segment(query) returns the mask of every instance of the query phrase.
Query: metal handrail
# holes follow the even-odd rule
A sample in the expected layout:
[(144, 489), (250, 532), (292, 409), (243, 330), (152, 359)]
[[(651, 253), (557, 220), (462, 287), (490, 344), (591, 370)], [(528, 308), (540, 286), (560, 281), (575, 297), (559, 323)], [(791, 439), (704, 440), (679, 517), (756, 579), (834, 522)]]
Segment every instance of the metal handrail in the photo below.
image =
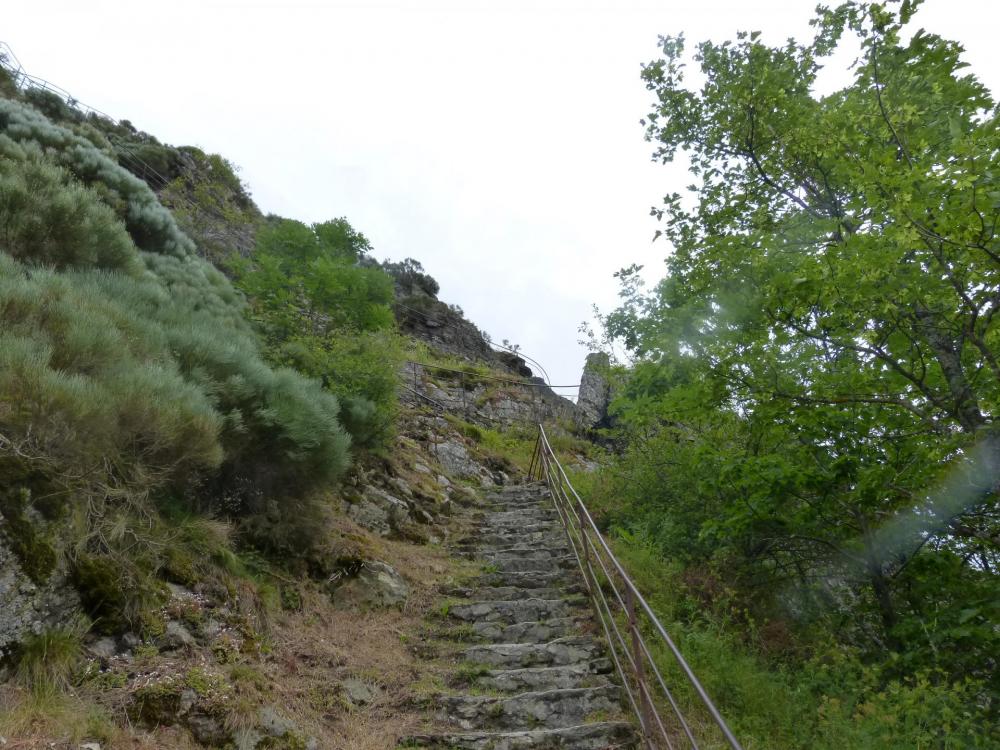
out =
[[(676, 741), (686, 741), (687, 746), (699, 750), (699, 742), (689, 720), (685, 716), (654, 659), (644, 631), (666, 647), (731, 750), (743, 749), (671, 637), (611, 549), (580, 496), (574, 488), (551, 446), (543, 425), (538, 424), (538, 434), (529, 469), (529, 479), (538, 479), (546, 482), (582, 573), (596, 613), (601, 624), (627, 696), (641, 728), (645, 747), (649, 750), (674, 749)], [(665, 713), (658, 704), (669, 703), (670, 713)], [(652, 672), (656, 680), (648, 680), (648, 672)]]
[(553, 385), (546, 383), (535, 383), (525, 379), (517, 379), (483, 375), (476, 372), (454, 368), (413, 360), (406, 360), (407, 364), (418, 365), (426, 369), (456, 373), (464, 376), (468, 376), (477, 380), (482, 380), (508, 383), (526, 387), (547, 388), (553, 389), (558, 388), (572, 388), (579, 389), (581, 384), (563, 385)]

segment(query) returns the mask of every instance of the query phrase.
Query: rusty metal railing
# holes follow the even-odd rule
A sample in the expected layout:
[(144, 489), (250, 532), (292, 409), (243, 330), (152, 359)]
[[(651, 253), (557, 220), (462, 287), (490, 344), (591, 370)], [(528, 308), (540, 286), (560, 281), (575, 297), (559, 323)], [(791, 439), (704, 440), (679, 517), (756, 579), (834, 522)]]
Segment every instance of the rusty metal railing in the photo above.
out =
[(529, 470), (529, 478), (543, 480), (547, 484), (587, 586), (588, 592), (607, 640), (613, 662), (620, 676), (625, 694), (641, 728), (644, 744), (648, 750), (673, 750), (680, 747), (699, 749), (706, 740), (700, 726), (692, 726), (653, 655), (653, 648), (665, 648), (673, 658), (683, 677), (710, 718), (713, 747), (720, 742), (734, 750), (743, 749), (669, 634), (610, 548), (580, 496), (573, 487), (552, 448), (543, 426), (539, 424), (539, 432)]

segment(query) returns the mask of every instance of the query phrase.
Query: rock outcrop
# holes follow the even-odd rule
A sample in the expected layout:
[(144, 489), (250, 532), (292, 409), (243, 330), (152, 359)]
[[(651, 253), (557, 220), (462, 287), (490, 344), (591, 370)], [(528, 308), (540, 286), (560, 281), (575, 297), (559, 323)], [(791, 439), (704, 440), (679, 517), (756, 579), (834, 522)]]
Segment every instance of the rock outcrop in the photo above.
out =
[[(57, 549), (52, 569), (33, 580), (12, 546), (5, 537), (5, 529), (8, 525), (0, 513), (0, 661), (27, 636), (68, 621), (79, 608), (79, 597), (69, 582), (65, 558)], [(40, 534), (48, 526), (40, 519), (32, 519)]]
[(581, 380), (578, 399), (576, 405), (575, 421), (578, 427), (587, 430), (605, 426), (608, 418), (608, 409), (610, 402), (610, 384), (606, 375), (610, 365), (609, 356), (601, 351), (587, 355)]
[(457, 310), (431, 296), (410, 296), (399, 300), (395, 307), (396, 318), (401, 331), (429, 344), (439, 351), (473, 362), (494, 363), (494, 352), (480, 330)]
[(442, 410), (460, 416), (467, 421), (490, 427), (521, 423), (534, 425), (540, 422), (572, 422), (576, 421), (577, 409), (573, 402), (558, 395), (538, 377), (520, 381), (502, 376), (489, 377), (438, 370), (415, 363), (407, 363), (402, 376), (402, 383), (407, 386), (402, 395), (404, 400), (413, 403), (432, 403)]

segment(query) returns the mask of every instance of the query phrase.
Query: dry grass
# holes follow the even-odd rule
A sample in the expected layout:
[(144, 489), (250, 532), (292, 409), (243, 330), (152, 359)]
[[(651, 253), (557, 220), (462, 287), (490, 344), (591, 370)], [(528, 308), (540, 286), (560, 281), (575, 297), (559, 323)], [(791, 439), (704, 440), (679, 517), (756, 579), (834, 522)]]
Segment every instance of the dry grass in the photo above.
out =
[[(443, 685), (452, 664), (427, 660), (417, 655), (427, 615), (436, 607), (440, 597), (438, 588), (467, 576), (474, 565), (454, 558), (439, 548), (371, 538), (369, 542), (374, 555), (403, 573), (411, 586), (411, 595), (402, 611), (380, 610), (363, 613), (335, 610), (320, 592), (311, 592), (301, 613), (285, 614), (274, 625), (274, 651), (267, 666), (277, 705), (297, 707), (307, 732), (317, 737), (321, 746), (357, 750), (394, 749), (400, 737), (432, 728), (424, 701), (436, 685)], [(362, 706), (353, 706), (336, 687), (347, 678), (359, 679), (375, 688), (375, 699)]]

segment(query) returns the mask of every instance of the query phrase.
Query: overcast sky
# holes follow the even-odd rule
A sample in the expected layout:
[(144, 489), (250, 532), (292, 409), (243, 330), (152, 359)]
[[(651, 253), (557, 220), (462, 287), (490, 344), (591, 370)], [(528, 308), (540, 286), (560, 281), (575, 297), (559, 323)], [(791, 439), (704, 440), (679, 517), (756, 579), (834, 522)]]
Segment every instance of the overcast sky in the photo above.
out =
[[(651, 240), (657, 225), (648, 208), (690, 182), (681, 169), (653, 163), (639, 123), (652, 101), (639, 78), (640, 64), (657, 56), (657, 35), (684, 32), (690, 41), (730, 39), (737, 30), (762, 30), (769, 41), (808, 36), (813, 0), (659, 2), (540, 0), (361, 1), (179, 0), (35, 1), (5, 4), (0, 33), (29, 73), (51, 80), (84, 102), (175, 144), (194, 144), (233, 160), (262, 210), (310, 222), (344, 216), (371, 239), (378, 259), (416, 257), (441, 284), (441, 299), (458, 305), (497, 341), (507, 338), (541, 361), (556, 383), (577, 383), (584, 355), (577, 330), (593, 303), (610, 310), (616, 299), (615, 270), (634, 263), (645, 264), (649, 280), (659, 278), (668, 246)], [(921, 26), (964, 43), (972, 70), (996, 92), (1000, 91), (1000, 62), (995, 51), (1000, 5), (990, 0), (928, 0), (917, 17)], [(832, 71), (828, 84), (847, 80)]]

